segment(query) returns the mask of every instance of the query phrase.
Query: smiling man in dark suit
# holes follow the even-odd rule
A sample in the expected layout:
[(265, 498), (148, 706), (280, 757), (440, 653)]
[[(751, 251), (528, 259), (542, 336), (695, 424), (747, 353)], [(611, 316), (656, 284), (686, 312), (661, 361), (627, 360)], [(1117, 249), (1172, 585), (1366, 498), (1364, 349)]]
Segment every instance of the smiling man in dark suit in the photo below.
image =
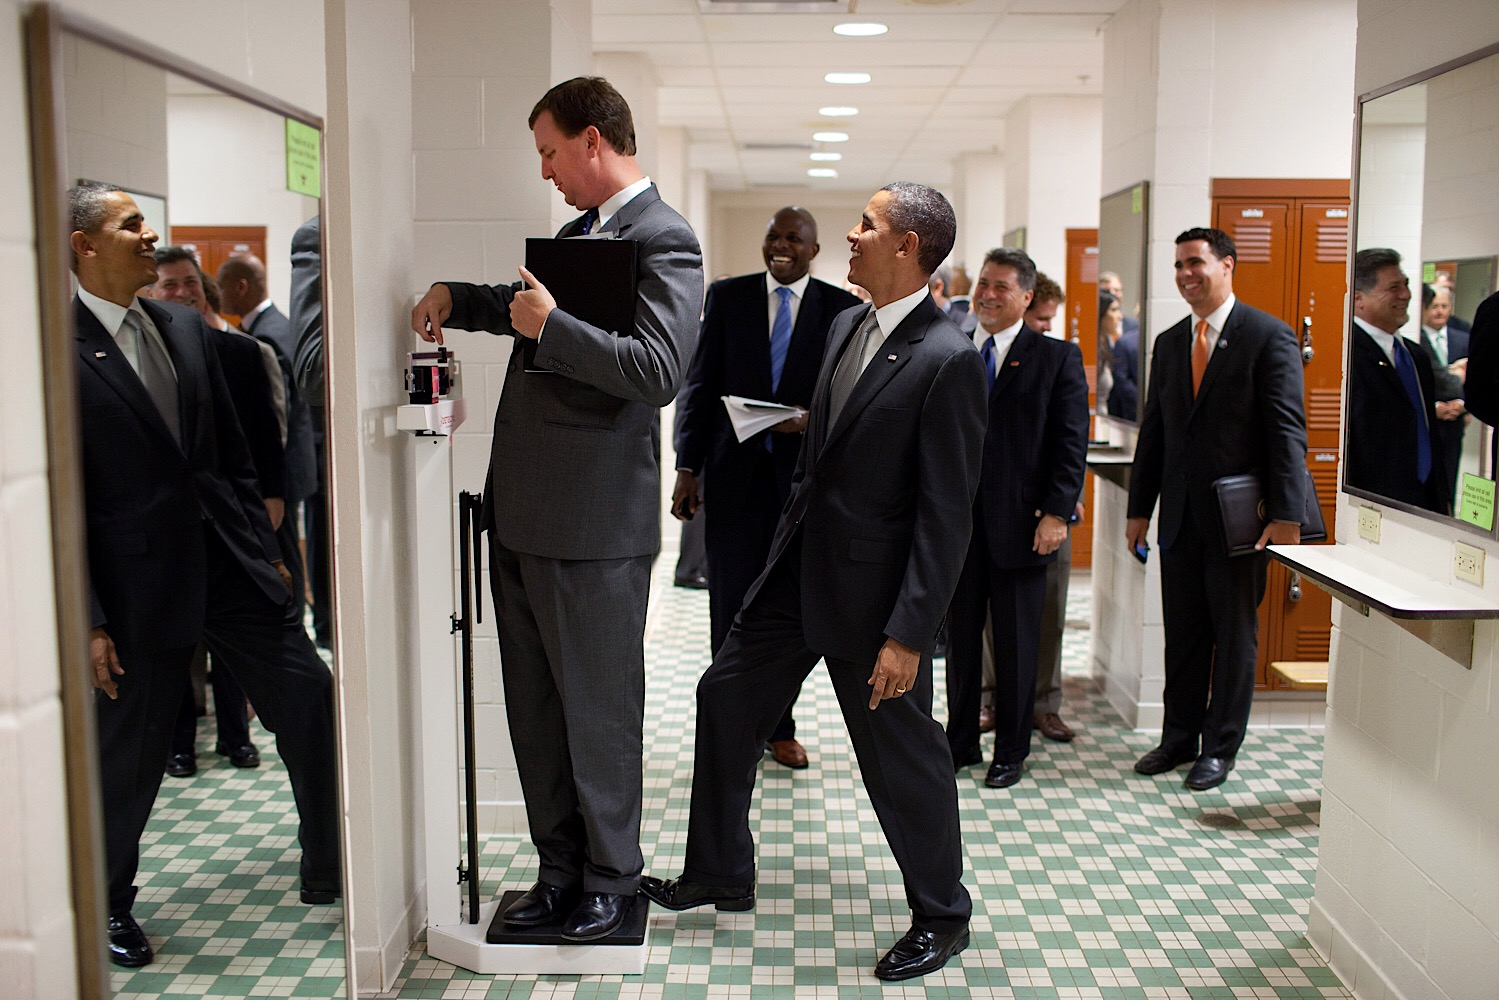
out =
[(583, 216), (562, 228), (559, 238), (604, 233), (635, 242), (637, 280), (633, 329), (604, 330), (566, 313), (524, 267), (517, 285), (436, 284), (413, 309), (412, 329), (440, 343), (442, 325), (517, 337), (496, 413), (490, 474), (484, 501), (509, 724), (533, 842), (540, 855), (539, 878), (504, 914), (513, 926), (535, 926), (560, 921), (562, 937), (579, 942), (602, 938), (617, 930), (636, 895), (643, 863), (639, 842), (643, 774), (644, 632), (651, 563), (660, 545), (660, 407), (672, 401), (694, 352), (703, 291), (701, 251), (692, 229), (662, 198), (637, 164), (630, 106), (606, 80), (592, 77), (568, 80), (547, 91), (529, 116), (542, 173)]
[[(1306, 441), (1301, 356), (1293, 331), (1283, 322), (1237, 300), (1231, 290), (1236, 251), (1233, 241), (1219, 229), (1193, 228), (1176, 238), (1176, 284), (1192, 313), (1156, 338), (1129, 492), (1126, 540), (1129, 547), (1143, 546), (1157, 498), (1165, 646), (1164, 722), (1161, 743), (1135, 763), (1137, 773), (1160, 774), (1194, 761), (1185, 785), (1194, 791), (1215, 787), (1226, 779), (1245, 734), (1253, 698), (1257, 644), (1257, 608), (1265, 593), (1267, 566), (1264, 545), (1299, 543), (1304, 500)], [(1212, 483), (1222, 477), (1253, 472), (1260, 474), (1268, 521), (1253, 553), (1230, 558)]]
[(1445, 515), (1450, 512), (1447, 474), (1439, 439), (1436, 384), (1428, 354), (1398, 332), (1408, 322), (1412, 295), (1398, 252), (1387, 248), (1365, 248), (1355, 254), (1352, 294), (1353, 315), (1347, 377), (1348, 412), (1344, 460), (1344, 484)]
[[(810, 407), (829, 329), (837, 314), (859, 303), (854, 295), (810, 276), (809, 269), (819, 249), (815, 219), (804, 209), (788, 205), (770, 219), (761, 248), (767, 271), (721, 280), (709, 287), (699, 345), (679, 406), (678, 471), (672, 510), (680, 519), (694, 515), (702, 503), (712, 502), (706, 530), (712, 653), (720, 650), (748, 589), (764, 567), (779, 516), (785, 504), (808, 417), (805, 411), (741, 442), (736, 437), (721, 397), (728, 394), (805, 408)], [(805, 750), (796, 739), (792, 699), (768, 741), (773, 760), (793, 769), (809, 766)]]
[(1047, 570), (1067, 536), (1083, 486), (1088, 432), (1087, 383), (1078, 346), (1044, 336), (1023, 323), (1036, 288), (1036, 266), (1024, 251), (998, 247), (987, 254), (974, 285), (971, 302), (978, 323), (971, 337), (983, 356), (990, 388), (982, 474), (974, 507), (972, 537), (948, 616), (947, 684), (949, 708), (947, 738), (957, 769), (981, 762), (979, 716), (985, 619), (992, 614), (995, 669), (995, 753), (984, 782), (991, 788), (1009, 787), (1020, 779), (1033, 728), (1037, 666)]
[(75, 299), (82, 459), (92, 615), (89, 649), (94, 670), (109, 896), (109, 936), (112, 961), (127, 968), (148, 964), (154, 955), (132, 912), (140, 839), (164, 771), (172, 723), (194, 649), (201, 638), (249, 695), (286, 764), (300, 818), (302, 901), (330, 903), (339, 895), (338, 799), (330, 676), (294, 615), (288, 580), (208, 327), (192, 309), (137, 298), (136, 291), (156, 280), (155, 237), (129, 194), (95, 182), (69, 191), (72, 258), (80, 289)]
[(979, 353), (931, 301), (927, 278), (952, 248), (956, 227), (952, 208), (941, 194), (923, 185), (897, 181), (876, 193), (848, 238), (852, 248), (849, 281), (868, 290), (873, 303), (840, 313), (830, 332), (789, 501), (780, 521), (765, 570), (751, 588), (724, 645), (699, 683), (695, 766), (684, 874), (678, 880), (642, 879), (642, 891), (673, 911), (711, 904), (722, 910), (749, 910), (755, 902), (755, 853), (748, 815), (762, 746), (788, 701), (820, 658), (826, 661), (870, 797), (904, 877), (912, 928), (875, 966), (878, 978), (897, 981), (933, 972), (967, 946), (971, 900), (961, 882), (962, 858), (951, 758), (940, 726), (932, 719), (932, 648), (961, 567), (968, 540), (984, 430), (986, 381)]

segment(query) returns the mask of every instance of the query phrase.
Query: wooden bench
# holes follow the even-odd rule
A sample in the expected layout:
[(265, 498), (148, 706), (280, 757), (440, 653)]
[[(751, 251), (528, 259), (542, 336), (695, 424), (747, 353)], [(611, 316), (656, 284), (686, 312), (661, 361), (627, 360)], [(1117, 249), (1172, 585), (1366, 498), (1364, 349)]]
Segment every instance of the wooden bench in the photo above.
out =
[(1271, 672), (1283, 680), (1291, 690), (1313, 690), (1326, 691), (1328, 682), (1329, 663), (1325, 661), (1272, 661), (1269, 666)]

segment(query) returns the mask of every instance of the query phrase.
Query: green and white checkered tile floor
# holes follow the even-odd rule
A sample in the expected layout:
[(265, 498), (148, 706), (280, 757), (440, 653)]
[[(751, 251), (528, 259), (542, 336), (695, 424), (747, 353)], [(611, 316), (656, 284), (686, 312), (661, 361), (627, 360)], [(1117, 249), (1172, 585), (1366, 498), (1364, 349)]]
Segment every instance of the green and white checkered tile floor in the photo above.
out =
[[(759, 846), (758, 903), (750, 914), (651, 911), (646, 973), (629, 977), (487, 977), (431, 959), (417, 942), (388, 998), (813, 998), (974, 997), (1088, 1000), (1111, 998), (1350, 998), (1303, 938), (1316, 865), (1322, 740), (1319, 732), (1252, 730), (1228, 783), (1208, 793), (1190, 793), (1181, 784), (1184, 771), (1148, 779), (1132, 773), (1132, 763), (1155, 739), (1128, 729), (1088, 681), (1088, 583), (1081, 575), (1072, 584), (1064, 652), (1066, 719), (1079, 733), (1071, 745), (1035, 739), (1023, 782), (1001, 792), (982, 787), (983, 767), (963, 772), (959, 785), (969, 887), (975, 901), (971, 947), (939, 973), (903, 984), (880, 984), (871, 967), (909, 925), (900, 879), (853, 764), (851, 748), (825, 671), (815, 669), (797, 705), (799, 735), (813, 760), (811, 769), (795, 773), (766, 761), (752, 819)], [(142, 897), (136, 908), (159, 952), (155, 966), (114, 977), (120, 997), (334, 996), (338, 994), (342, 951), (335, 910), (296, 903), (294, 813), (279, 762), (263, 738), (266, 767), (241, 773), (209, 753), (199, 761), (213, 765), (190, 782), (167, 781), (145, 849)], [(648, 700), (643, 846), (647, 872), (673, 877), (681, 868), (691, 774), (694, 686), (707, 661), (707, 593), (659, 585), (647, 638)], [(534, 855), (524, 839), (492, 838), (483, 849), (485, 898), (534, 880)]]

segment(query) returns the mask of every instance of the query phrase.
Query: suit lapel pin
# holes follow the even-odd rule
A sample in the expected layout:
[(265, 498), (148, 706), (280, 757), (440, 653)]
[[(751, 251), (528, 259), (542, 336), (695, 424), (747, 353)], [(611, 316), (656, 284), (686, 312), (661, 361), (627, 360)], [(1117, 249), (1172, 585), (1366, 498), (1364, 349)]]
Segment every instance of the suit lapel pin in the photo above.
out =
[(1216, 347), (1223, 348), (1228, 347), (1228, 341), (1225, 339), (1220, 339)]
[(107, 357), (107, 352), (99, 351), (100, 352), (95, 352), (94, 357), (97, 359), (102, 359)]
[(894, 362), (898, 360), (897, 355), (892, 353), (892, 354), (887, 355), (887, 362)]
[(1009, 367), (1018, 367), (1021, 363), (1017, 360), (1013, 360), (1009, 362)]

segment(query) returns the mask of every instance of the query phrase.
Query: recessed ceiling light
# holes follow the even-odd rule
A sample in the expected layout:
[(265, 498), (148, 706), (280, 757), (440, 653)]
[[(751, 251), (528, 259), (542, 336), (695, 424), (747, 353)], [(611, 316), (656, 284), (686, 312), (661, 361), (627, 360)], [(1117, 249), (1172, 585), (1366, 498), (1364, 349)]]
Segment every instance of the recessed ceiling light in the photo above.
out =
[(828, 117), (851, 117), (858, 114), (858, 108), (850, 106), (826, 106), (819, 109), (819, 114)]
[(825, 82), (832, 84), (842, 84), (849, 85), (866, 84), (871, 81), (871, 74), (863, 72), (829, 72), (824, 76)]
[(807, 170), (807, 176), (815, 178), (835, 178), (839, 175), (836, 170), (829, 168), (811, 168)]
[(835, 152), (812, 152), (809, 157), (812, 161), (825, 162), (835, 162), (842, 160), (842, 154)]
[(832, 30), (838, 35), (853, 37), (865, 37), (881, 35), (888, 31), (888, 27), (884, 24), (872, 22), (849, 22), (835, 25)]
[(842, 142), (847, 141), (849, 137), (847, 133), (834, 131), (820, 131), (813, 134), (813, 140), (819, 142)]

